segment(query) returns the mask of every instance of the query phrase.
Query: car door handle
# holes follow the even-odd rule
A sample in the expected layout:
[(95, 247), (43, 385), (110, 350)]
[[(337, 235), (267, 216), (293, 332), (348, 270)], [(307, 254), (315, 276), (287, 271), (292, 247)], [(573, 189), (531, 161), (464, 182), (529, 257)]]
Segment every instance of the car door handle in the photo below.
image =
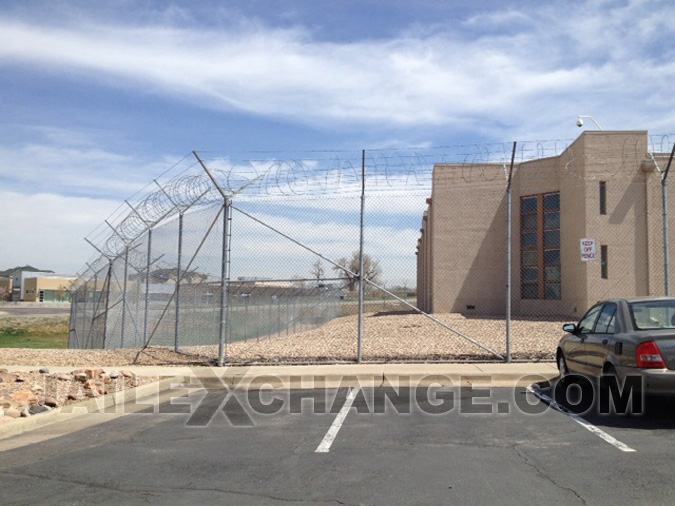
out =
[(606, 345), (608, 343), (608, 339), (603, 339), (602, 342), (603, 345)]

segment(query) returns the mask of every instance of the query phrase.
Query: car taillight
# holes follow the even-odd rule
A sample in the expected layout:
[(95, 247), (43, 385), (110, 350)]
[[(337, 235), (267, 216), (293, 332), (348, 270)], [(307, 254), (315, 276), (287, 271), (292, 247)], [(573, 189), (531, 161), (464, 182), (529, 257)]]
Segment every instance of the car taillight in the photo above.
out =
[(654, 341), (649, 341), (639, 345), (637, 348), (637, 366), (640, 368), (652, 368), (665, 369), (666, 367), (665, 363)]

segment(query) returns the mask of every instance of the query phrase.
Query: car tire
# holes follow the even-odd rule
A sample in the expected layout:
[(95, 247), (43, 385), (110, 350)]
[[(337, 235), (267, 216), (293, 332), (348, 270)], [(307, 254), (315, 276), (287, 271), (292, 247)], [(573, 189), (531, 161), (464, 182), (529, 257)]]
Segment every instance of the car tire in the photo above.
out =
[(599, 378), (598, 385), (599, 388), (598, 393), (601, 391), (604, 393), (608, 393), (609, 389), (609, 384), (602, 379), (605, 378), (613, 379), (615, 382), (618, 377), (617, 372), (613, 365), (609, 364), (604, 364), (603, 369), (601, 377)]
[(569, 379), (569, 372), (563, 352), (559, 349), (557, 356), (557, 363), (560, 376), (559, 381), (564, 385), (568, 383)]
[[(614, 366), (610, 364), (606, 364), (603, 368), (603, 376), (612, 377), (618, 379), (618, 374)], [(607, 385), (605, 385), (604, 388), (607, 388)]]

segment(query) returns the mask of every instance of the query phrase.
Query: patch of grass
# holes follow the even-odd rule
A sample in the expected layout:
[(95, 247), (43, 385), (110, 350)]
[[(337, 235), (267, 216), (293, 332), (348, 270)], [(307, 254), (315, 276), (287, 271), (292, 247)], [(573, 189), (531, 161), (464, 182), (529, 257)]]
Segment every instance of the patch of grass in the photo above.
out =
[(0, 319), (0, 348), (67, 348), (69, 329), (69, 319), (61, 317), (41, 317), (31, 318), (26, 317), (22, 318), (6, 318)]

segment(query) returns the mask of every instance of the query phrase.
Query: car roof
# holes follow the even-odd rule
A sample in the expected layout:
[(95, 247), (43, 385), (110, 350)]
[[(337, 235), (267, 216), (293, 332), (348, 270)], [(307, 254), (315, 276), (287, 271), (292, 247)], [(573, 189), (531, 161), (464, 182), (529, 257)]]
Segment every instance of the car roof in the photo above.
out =
[(632, 303), (654, 301), (675, 301), (675, 297), (661, 296), (635, 296), (637, 297), (608, 299), (597, 302), (600, 303), (606, 303), (610, 302), (615, 303), (621, 302)]

